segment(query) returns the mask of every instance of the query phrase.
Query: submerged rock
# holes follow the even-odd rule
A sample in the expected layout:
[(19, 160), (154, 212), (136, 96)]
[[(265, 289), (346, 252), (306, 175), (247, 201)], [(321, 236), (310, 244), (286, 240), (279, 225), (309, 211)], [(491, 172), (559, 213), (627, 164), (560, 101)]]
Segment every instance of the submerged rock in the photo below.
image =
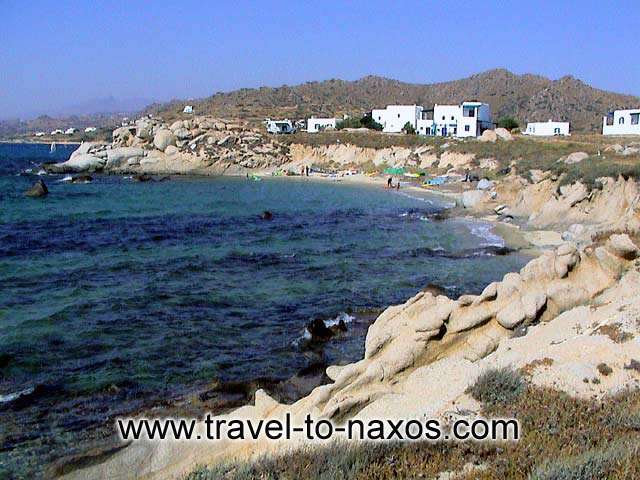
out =
[(92, 182), (93, 178), (90, 175), (86, 174), (82, 174), (80, 175), (76, 175), (71, 178), (71, 183), (87, 183)]
[(261, 215), (261, 219), (263, 220), (267, 220), (269, 221), (273, 219), (273, 215), (272, 212), (268, 211), (264, 211)]
[(26, 191), (25, 195), (33, 198), (44, 197), (48, 195), (48, 189), (46, 185), (43, 180), (38, 180), (30, 189)]

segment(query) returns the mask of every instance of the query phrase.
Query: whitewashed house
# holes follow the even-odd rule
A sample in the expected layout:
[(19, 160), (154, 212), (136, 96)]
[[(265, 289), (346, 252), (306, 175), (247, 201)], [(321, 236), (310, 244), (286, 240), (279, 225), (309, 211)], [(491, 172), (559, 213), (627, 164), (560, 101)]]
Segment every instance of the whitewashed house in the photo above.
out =
[(636, 109), (616, 110), (603, 117), (603, 135), (640, 135), (640, 108)]
[(54, 135), (63, 134), (63, 131), (60, 129), (56, 129), (52, 131), (51, 131), (50, 135)]
[(45, 135), (45, 132), (43, 131), (38, 131), (40, 132), (36, 132), (35, 135), (37, 137), (41, 137)]
[(557, 122), (550, 120), (546, 122), (528, 122), (526, 129), (523, 133), (524, 135), (539, 136), (566, 136), (570, 135), (570, 126), (569, 122)]
[(312, 117), (307, 120), (307, 133), (315, 133), (326, 130), (332, 130), (336, 128), (336, 118), (316, 118)]
[(491, 112), (488, 104), (480, 102), (464, 102), (458, 105), (434, 105), (434, 109), (425, 109), (421, 106), (414, 105), (408, 106), (392, 105), (383, 110), (373, 110), (372, 115), (374, 120), (382, 125), (384, 132), (400, 132), (408, 121), (418, 134), (439, 136), (474, 137), (481, 135), (483, 131), (495, 127), (491, 120)]
[(64, 133), (64, 134), (69, 135), (71, 135), (75, 133), (76, 131), (76, 129), (72, 127), (66, 129)]
[(390, 105), (383, 109), (376, 109), (372, 110), (372, 119), (383, 126), (383, 132), (390, 133), (400, 133), (407, 122), (409, 122), (415, 129), (418, 120), (422, 114), (423, 107), (415, 105)]
[(89, 127), (85, 128), (84, 132), (87, 133), (91, 133), (96, 131), (98, 129), (95, 127)]
[(271, 134), (290, 134), (295, 132), (295, 128), (291, 120), (286, 119), (282, 120), (276, 120), (266, 119), (265, 122), (267, 132)]
[(191, 105), (185, 105), (183, 109), (183, 113), (189, 114), (193, 114), (193, 106)]

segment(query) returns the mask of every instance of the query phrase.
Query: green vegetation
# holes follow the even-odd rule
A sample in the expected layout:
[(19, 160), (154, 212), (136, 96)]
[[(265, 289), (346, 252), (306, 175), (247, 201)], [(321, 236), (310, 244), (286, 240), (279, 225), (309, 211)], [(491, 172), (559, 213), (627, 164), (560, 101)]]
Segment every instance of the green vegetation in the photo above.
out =
[[(603, 152), (606, 143), (569, 141), (563, 140), (537, 140), (526, 138), (517, 137), (514, 141), (509, 142), (499, 141), (495, 143), (487, 142), (480, 142), (473, 140), (453, 143), (448, 150), (463, 153), (474, 153), (477, 159), (492, 158), (496, 159), (500, 166), (498, 171), (513, 166), (518, 173), (529, 179), (530, 170), (536, 170), (548, 171), (560, 179), (559, 186), (570, 184), (580, 181), (586, 185), (588, 189), (600, 188), (598, 179), (602, 177), (616, 178), (620, 176), (627, 178), (640, 178), (640, 158), (636, 156), (623, 157), (611, 152)], [(590, 157), (582, 162), (571, 164), (563, 163), (560, 159), (578, 151), (586, 152)]]
[(414, 135), (416, 134), (415, 128), (413, 126), (410, 122), (406, 122), (402, 129), (402, 130), (405, 134), (409, 134)]
[[(609, 479), (616, 480), (640, 478), (640, 391), (626, 391), (605, 401), (577, 399), (556, 391), (529, 386), (521, 380), (514, 383), (517, 373), (498, 370), (481, 378), (470, 390), (481, 392), (494, 392), (487, 397), (491, 403), (483, 403), (483, 415), (488, 418), (519, 418), (522, 438), (518, 442), (500, 443), (481, 442), (447, 443), (375, 443), (351, 445), (336, 444), (311, 450), (306, 449), (277, 458), (264, 458), (252, 463), (230, 464), (209, 468), (201, 467), (188, 476), (188, 480), (225, 479), (229, 480), (268, 479), (362, 479), (433, 478), (443, 471), (459, 471), (468, 462), (484, 465), (484, 470), (473, 471), (455, 478), (468, 480), (480, 478), (485, 480), (526, 479), (546, 480), (555, 479)], [(503, 401), (495, 401), (497, 392), (513, 392), (516, 385), (520, 394)]]
[(374, 131), (356, 132), (332, 131), (334, 132), (323, 132), (312, 134), (301, 132), (290, 135), (285, 135), (278, 137), (278, 142), (289, 144), (299, 144), (311, 146), (322, 146), (340, 144), (346, 144), (364, 148), (388, 148), (393, 146), (404, 147), (415, 147), (425, 145), (439, 146), (447, 140), (440, 137), (428, 137), (420, 135), (400, 135), (386, 134)]
[(476, 382), (468, 391), (473, 398), (486, 405), (496, 405), (515, 401), (525, 388), (524, 381), (520, 373), (510, 368), (503, 368), (501, 369), (488, 370), (479, 377)]
[(349, 117), (345, 119), (336, 122), (336, 129), (341, 130), (345, 128), (367, 128), (371, 130), (381, 131), (384, 128), (379, 123), (375, 122), (370, 114), (366, 114), (361, 118)]
[(518, 122), (515, 118), (508, 116), (499, 119), (497, 126), (509, 130), (515, 129), (519, 127), (519, 123)]

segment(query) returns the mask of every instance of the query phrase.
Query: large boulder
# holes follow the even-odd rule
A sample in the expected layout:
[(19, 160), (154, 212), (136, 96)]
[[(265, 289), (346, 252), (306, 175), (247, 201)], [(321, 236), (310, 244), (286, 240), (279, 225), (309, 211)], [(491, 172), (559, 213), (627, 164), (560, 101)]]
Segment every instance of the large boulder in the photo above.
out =
[(473, 208), (483, 201), (484, 201), (487, 196), (487, 192), (480, 190), (470, 190), (462, 193), (462, 204), (464, 208)]
[(117, 145), (127, 146), (130, 145), (133, 140), (133, 135), (131, 131), (130, 127), (119, 127), (112, 132), (113, 143)]
[(174, 135), (178, 138), (177, 139), (183, 140), (191, 138), (191, 134), (189, 130), (186, 128), (182, 127), (177, 129), (174, 131)]
[(48, 193), (48, 189), (46, 185), (43, 180), (38, 180), (30, 189), (25, 192), (25, 195), (31, 197), (35, 198), (42, 197), (46, 196)]
[(496, 128), (495, 132), (496, 136), (502, 140), (506, 141), (510, 141), (514, 140), (512, 135), (507, 129), (503, 128)]
[(65, 162), (53, 164), (44, 165), (45, 170), (51, 173), (70, 173), (101, 170), (105, 164), (105, 159), (86, 153), (88, 154), (77, 154)]
[(479, 141), (484, 142), (490, 142), (494, 143), (496, 142), (498, 137), (497, 136), (496, 132), (493, 130), (485, 130), (482, 134), (478, 139)]
[(578, 163), (588, 158), (589, 156), (590, 155), (585, 152), (575, 152), (570, 154), (564, 159), (564, 163), (567, 164), (573, 164)]
[(146, 151), (139, 147), (117, 147), (119, 148), (114, 148), (107, 151), (107, 158), (106, 167), (111, 168), (118, 167), (125, 163), (129, 164), (129, 160), (133, 159), (137, 161), (137, 164), (145, 155)]
[(170, 145), (176, 145), (176, 136), (169, 130), (164, 128), (157, 131), (154, 137), (154, 146), (159, 150), (164, 152), (166, 148)]
[(150, 140), (153, 136), (153, 122), (147, 118), (143, 118), (136, 121), (136, 137), (145, 140)]

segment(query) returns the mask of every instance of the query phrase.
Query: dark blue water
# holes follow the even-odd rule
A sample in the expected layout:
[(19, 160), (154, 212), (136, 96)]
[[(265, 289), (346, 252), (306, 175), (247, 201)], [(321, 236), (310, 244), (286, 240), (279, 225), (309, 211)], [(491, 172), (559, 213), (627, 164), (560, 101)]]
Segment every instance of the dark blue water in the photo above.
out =
[[(60, 146), (50, 155), (48, 145), (0, 145), (0, 424), (0, 461), (16, 475), (35, 471), (78, 439), (79, 432), (146, 403), (182, 396), (213, 380), (247, 380), (259, 377), (287, 378), (309, 362), (296, 343), (312, 317), (331, 319), (340, 314), (401, 302), (429, 283), (441, 284), (452, 295), (478, 291), (507, 272), (520, 268), (527, 259), (519, 254), (493, 256), (491, 246), (501, 244), (487, 225), (461, 220), (431, 221), (429, 215), (443, 207), (436, 198), (418, 198), (373, 187), (276, 178), (255, 182), (240, 178), (180, 178), (165, 182), (141, 183), (115, 176), (98, 176), (89, 184), (62, 183), (62, 176), (16, 175), (44, 161), (66, 159), (74, 147)], [(363, 356), (363, 330), (354, 337), (329, 342), (323, 353), (328, 363), (347, 363)], [(38, 177), (44, 179), (51, 193), (44, 199), (27, 198), (24, 193)], [(264, 209), (275, 213), (272, 222), (259, 218)]]

